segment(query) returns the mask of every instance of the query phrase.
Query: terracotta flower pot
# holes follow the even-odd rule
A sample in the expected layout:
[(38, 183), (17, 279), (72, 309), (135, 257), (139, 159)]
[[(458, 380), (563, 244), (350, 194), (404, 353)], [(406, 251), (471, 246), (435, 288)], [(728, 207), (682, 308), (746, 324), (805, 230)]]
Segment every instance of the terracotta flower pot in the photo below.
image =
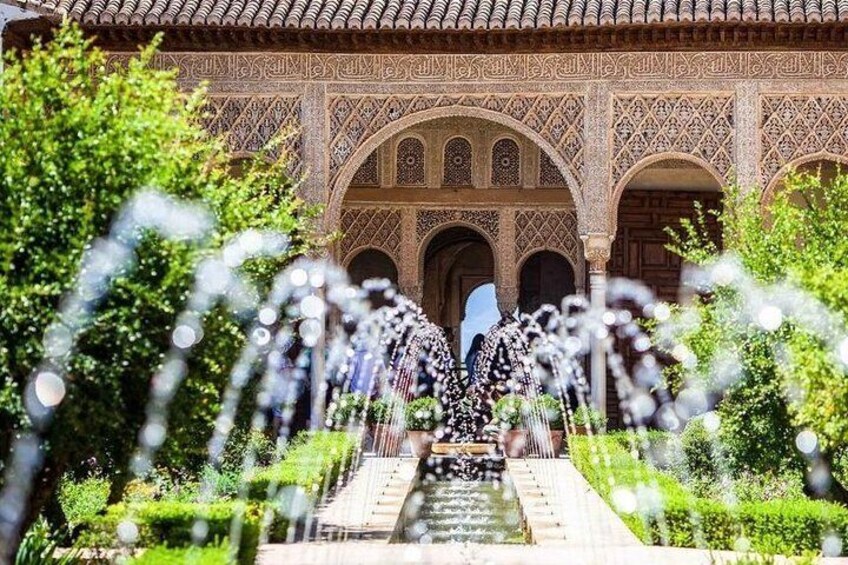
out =
[(430, 431), (416, 431), (408, 430), (407, 435), (409, 439), (411, 448), (414, 456), (420, 458), (425, 458), (429, 457), (431, 453), (432, 445), (435, 441), (435, 435)]
[(584, 425), (575, 425), (575, 435), (583, 436), (588, 435), (588, 427)]
[(372, 449), (378, 456), (391, 457), (397, 456), (402, 442), (402, 432), (396, 427), (389, 424), (379, 424), (373, 424), (371, 433), (373, 440)]
[(502, 449), (506, 457), (515, 458), (520, 458), (525, 455), (527, 440), (526, 430), (516, 429), (518, 430), (510, 430), (501, 432), (500, 437), (500, 441), (502, 445)]
[(564, 433), (564, 430), (550, 430), (550, 438), (552, 449), (552, 457), (558, 457), (562, 449)]

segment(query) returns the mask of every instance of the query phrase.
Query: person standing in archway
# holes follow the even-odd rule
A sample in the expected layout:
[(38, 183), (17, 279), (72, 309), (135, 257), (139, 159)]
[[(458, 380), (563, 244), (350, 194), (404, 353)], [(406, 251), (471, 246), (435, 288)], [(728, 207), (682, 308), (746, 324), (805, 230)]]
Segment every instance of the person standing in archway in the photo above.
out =
[(474, 336), (474, 337), (465, 358), (465, 364), (468, 376), (467, 381), (467, 387), (473, 386), (476, 383), (477, 377), (475, 369), (476, 361), (482, 348), (484, 340), (484, 335), (479, 333)]

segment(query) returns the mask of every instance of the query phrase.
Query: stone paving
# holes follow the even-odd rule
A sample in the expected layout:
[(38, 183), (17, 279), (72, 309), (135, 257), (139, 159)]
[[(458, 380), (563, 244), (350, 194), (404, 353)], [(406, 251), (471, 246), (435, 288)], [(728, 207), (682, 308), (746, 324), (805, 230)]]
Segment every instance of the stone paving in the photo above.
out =
[[(366, 458), (350, 483), (317, 512), (319, 541), (289, 544), (268, 544), (260, 547), (257, 562), (261, 565), (323, 565), (336, 564), (389, 565), (413, 563), (448, 565), (452, 564), (557, 565), (717, 565), (737, 562), (742, 554), (693, 549), (646, 546), (638, 540), (567, 459), (545, 460), (507, 459), (507, 467), (521, 502), (533, 545), (497, 545), (463, 544), (419, 545), (389, 543), (395, 531), (405, 499), (415, 484), (419, 459), (400, 458)], [(848, 564), (848, 559), (822, 559), (819, 564)], [(775, 565), (790, 564), (790, 560), (779, 558), (771, 563)]]
[(419, 460), (414, 458), (385, 458), (367, 457), (363, 462), (351, 481), (326, 505), (319, 509), (316, 516), (318, 539), (332, 541), (355, 539), (387, 542), (394, 532), (405, 500), (416, 479)]
[(642, 546), (641, 542), (591, 487), (568, 459), (507, 459), (507, 469), (516, 489), (533, 543), (540, 545), (551, 545), (614, 547)]

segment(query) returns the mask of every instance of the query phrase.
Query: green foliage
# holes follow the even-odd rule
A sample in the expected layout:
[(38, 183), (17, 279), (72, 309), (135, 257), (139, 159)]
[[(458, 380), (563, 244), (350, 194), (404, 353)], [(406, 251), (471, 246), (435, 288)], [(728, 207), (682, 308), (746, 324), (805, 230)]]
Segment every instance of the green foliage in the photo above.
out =
[(535, 413), (544, 414), (547, 418), (548, 423), (551, 430), (564, 430), (564, 418), (561, 401), (549, 394), (543, 394), (532, 400), (534, 406), (530, 409)]
[(418, 432), (431, 432), (437, 428), (442, 422), (442, 418), (443, 414), (442, 407), (438, 400), (430, 396), (423, 396), (412, 401), (406, 405), (406, 410), (404, 414), (404, 420), (407, 430)]
[(287, 451), (283, 460), (275, 465), (259, 469), (249, 478), (249, 489), (251, 498), (258, 500), (266, 499), (271, 485), (281, 488), (291, 486), (300, 488), (308, 495), (318, 497), (327, 488), (333, 485), (344, 470), (350, 467), (360, 440), (357, 435), (344, 432), (319, 431), (311, 433), (303, 432), (295, 438)]
[(606, 427), (607, 421), (606, 417), (598, 410), (593, 407), (586, 405), (581, 405), (574, 410), (572, 419), (575, 426), (592, 427), (590, 428), (596, 431), (602, 430)]
[(715, 444), (717, 440), (708, 432), (704, 425), (703, 417), (695, 417), (688, 422), (681, 435), (680, 440), (682, 462), (685, 467), (686, 474), (693, 477), (704, 478), (711, 482), (717, 481), (720, 475), (720, 471), (715, 463)]
[(55, 534), (45, 520), (38, 520), (30, 529), (24, 537), (15, 557), (15, 565), (76, 565), (82, 562), (79, 551), (75, 549), (70, 549), (62, 555), (57, 555), (57, 551), (61, 546), (65, 536)]
[(496, 401), (492, 410), (492, 424), (503, 430), (523, 429), (525, 415), (528, 409), (526, 400), (522, 396), (515, 394), (507, 394)]
[[(722, 424), (719, 432), (729, 464), (735, 473), (760, 473), (780, 468), (801, 469), (803, 464), (791, 448), (797, 428), (809, 428), (815, 432), (826, 455), (848, 445), (848, 380), (842, 367), (838, 366), (827, 344), (790, 318), (778, 332), (767, 333), (739, 321), (740, 296), (730, 288), (717, 291), (709, 300), (695, 304), (702, 326), (685, 333), (684, 341), (698, 358), (697, 366), (685, 369), (678, 366), (670, 372), (671, 379), (699, 379), (713, 389), (730, 385), (718, 409)], [(728, 190), (728, 199), (734, 203), (719, 214), (726, 251), (734, 254), (752, 277), (762, 284), (786, 280), (803, 290), (834, 311), (843, 321), (848, 319), (848, 241), (844, 236), (848, 227), (848, 177), (841, 174), (825, 185), (818, 175), (790, 174), (764, 214), (758, 190), (743, 194), (736, 186)], [(672, 238), (670, 249), (691, 263), (710, 263), (717, 254), (711, 249), (704, 252), (702, 246), (706, 231), (686, 224)], [(743, 370), (725, 383), (715, 382), (715, 368), (728, 359), (736, 360)]]
[(384, 396), (371, 401), (368, 407), (367, 420), (368, 424), (389, 424), (398, 412), (402, 413), (404, 406), (401, 398), (394, 396)]
[(366, 409), (367, 397), (361, 393), (355, 392), (343, 394), (328, 407), (328, 419), (334, 430), (341, 430), (361, 424)]
[(227, 544), (221, 544), (217, 546), (212, 545), (204, 547), (172, 548), (163, 545), (147, 549), (139, 556), (129, 561), (129, 565), (228, 565), (232, 563), (229, 553), (229, 548)]
[[(734, 550), (740, 537), (747, 539), (755, 551), (796, 555), (819, 550), (823, 537), (833, 531), (845, 539), (848, 535), (848, 509), (832, 503), (804, 499), (749, 502), (730, 507), (721, 502), (697, 497), (688, 492), (680, 482), (636, 457), (624, 447), (621, 433), (604, 436), (569, 436), (569, 450), (573, 463), (598, 493), (616, 509), (629, 528), (639, 537), (649, 543), (661, 543), (664, 525), (670, 545), (680, 547), (697, 547), (701, 538), (705, 547), (720, 550)], [(661, 511), (645, 507), (634, 513), (628, 513), (615, 508), (613, 493), (616, 488), (636, 489), (654, 486), (662, 499)], [(697, 526), (692, 520), (697, 517)]]
[(238, 555), (239, 563), (253, 564), (258, 544), (262, 509), (259, 505), (251, 504), (241, 508), (237, 502), (225, 502), (209, 504), (158, 501), (149, 503), (121, 504), (110, 506), (105, 515), (97, 517), (86, 524), (86, 528), (80, 536), (78, 543), (86, 546), (117, 547), (119, 543), (116, 532), (120, 523), (130, 519), (138, 528), (137, 547), (152, 547), (165, 544), (171, 547), (184, 547), (194, 544), (192, 529), (197, 519), (202, 519), (208, 527), (207, 542), (216, 546), (229, 535), (232, 521), (237, 515), (243, 520)]
[(406, 405), (405, 412), (405, 426), (407, 430), (414, 431), (433, 431), (441, 424), (443, 415), (443, 410), (438, 400), (432, 397), (422, 397), (411, 401)]
[(103, 511), (107, 507), (111, 484), (107, 479), (99, 477), (92, 477), (79, 481), (74, 481), (71, 476), (65, 475), (60, 484), (58, 497), (61, 508), (66, 521), (71, 529)]
[[(0, 303), (0, 374), (4, 375), (0, 395), (0, 457), (5, 457), (15, 435), (28, 425), (20, 404), (24, 383), (42, 355), (42, 334), (53, 318), (61, 296), (69, 289), (87, 242), (106, 233), (117, 209), (136, 191), (148, 186), (181, 198), (202, 200), (215, 215), (219, 226), (205, 249), (147, 239), (140, 248), (137, 268), (116, 281), (70, 361), (67, 395), (48, 434), (45, 473), (41, 488), (51, 490), (66, 469), (94, 457), (105, 470), (126, 469), (142, 422), (151, 377), (166, 350), (175, 315), (183, 308), (194, 265), (238, 231), (250, 228), (277, 230), (291, 234), (295, 254), (314, 244), (309, 235), (316, 210), (306, 207), (294, 194), (296, 182), (286, 174), (285, 156), (269, 164), (260, 155), (240, 179), (229, 175), (229, 157), (221, 140), (209, 136), (202, 126), (205, 103), (203, 90), (185, 95), (177, 86), (176, 71), (153, 69), (154, 46), (146, 48), (124, 67), (107, 66), (106, 55), (86, 41), (78, 28), (66, 24), (48, 45), (37, 43), (25, 56), (8, 56), (0, 85)], [(203, 340), (193, 355), (186, 378), (173, 403), (168, 438), (159, 455), (168, 465), (196, 473), (205, 461), (206, 445), (230, 367), (244, 341), (244, 329), (222, 306), (207, 316)], [(260, 290), (267, 288), (272, 273), (281, 267), (285, 259), (259, 261), (244, 268)]]

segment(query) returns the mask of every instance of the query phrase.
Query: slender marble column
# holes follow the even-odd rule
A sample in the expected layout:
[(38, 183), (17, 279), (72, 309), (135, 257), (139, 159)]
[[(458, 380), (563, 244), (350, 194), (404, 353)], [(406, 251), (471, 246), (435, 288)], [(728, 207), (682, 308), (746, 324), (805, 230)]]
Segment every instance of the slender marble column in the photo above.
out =
[[(582, 236), (586, 258), (589, 263), (589, 295), (592, 308), (598, 311), (603, 311), (606, 307), (606, 286), (607, 280), (606, 265), (609, 260), (612, 236), (602, 233), (591, 233), (586, 236)], [(590, 380), (592, 404), (603, 413), (606, 413), (607, 372), (605, 351), (600, 340), (593, 339), (591, 345), (590, 368)]]

